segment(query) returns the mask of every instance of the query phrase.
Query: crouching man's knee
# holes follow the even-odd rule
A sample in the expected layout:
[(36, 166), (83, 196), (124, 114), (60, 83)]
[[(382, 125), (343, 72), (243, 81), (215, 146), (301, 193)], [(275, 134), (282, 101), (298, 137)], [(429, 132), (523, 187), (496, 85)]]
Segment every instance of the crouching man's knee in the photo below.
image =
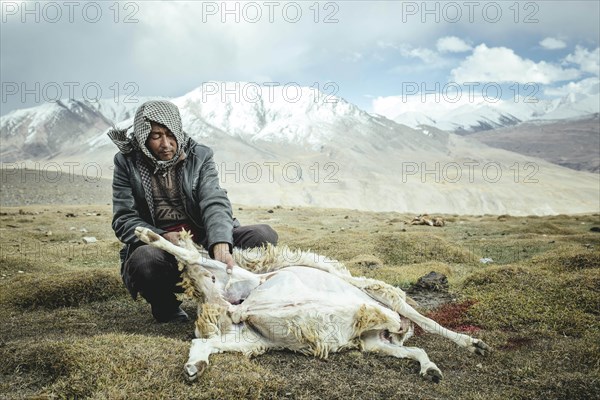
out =
[(264, 224), (257, 224), (255, 225), (251, 225), (235, 228), (233, 232), (234, 243), (234, 247), (242, 248), (242, 249), (265, 246), (268, 244), (277, 245), (278, 239), (278, 234), (271, 226)]

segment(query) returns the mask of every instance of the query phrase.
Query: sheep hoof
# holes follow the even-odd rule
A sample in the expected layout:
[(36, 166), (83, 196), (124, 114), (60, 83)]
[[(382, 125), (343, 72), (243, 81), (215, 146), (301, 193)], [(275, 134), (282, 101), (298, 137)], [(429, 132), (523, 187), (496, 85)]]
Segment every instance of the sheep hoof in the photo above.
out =
[(137, 237), (141, 240), (146, 243), (151, 243), (155, 241), (160, 240), (161, 236), (152, 231), (147, 228), (141, 227), (136, 227), (135, 229), (135, 233)]
[(436, 368), (432, 367), (431, 367), (426, 370), (426, 371), (421, 373), (421, 375), (424, 379), (437, 384), (438, 383), (442, 380), (443, 376), (440, 370)]
[(482, 341), (478, 339), (474, 339), (474, 340), (469, 348), (470, 351), (476, 354), (484, 356), (492, 351), (492, 348), (490, 347)]
[(204, 373), (208, 365), (206, 361), (199, 361), (195, 363), (187, 363), (184, 368), (185, 376), (188, 381), (191, 382), (195, 381), (196, 379)]

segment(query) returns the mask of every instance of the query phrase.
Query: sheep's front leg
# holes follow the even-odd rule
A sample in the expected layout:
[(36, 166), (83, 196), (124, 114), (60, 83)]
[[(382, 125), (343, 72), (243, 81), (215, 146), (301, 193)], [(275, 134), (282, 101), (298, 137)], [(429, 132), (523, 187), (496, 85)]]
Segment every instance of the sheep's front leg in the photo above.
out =
[(200, 264), (201, 262), (199, 253), (195, 250), (189, 250), (178, 246), (170, 242), (161, 236), (149, 229), (144, 227), (136, 227), (135, 232), (136, 236), (142, 241), (152, 246), (168, 252), (187, 264)]
[(189, 358), (184, 367), (184, 372), (185, 376), (190, 382), (195, 380), (204, 373), (208, 365), (208, 358), (212, 351), (210, 339), (193, 339), (189, 354)]
[(443, 378), (443, 375), (436, 365), (436, 364), (431, 361), (425, 351), (419, 348), (401, 346), (394, 344), (380, 336), (381, 331), (372, 332), (364, 338), (363, 336), (363, 349), (366, 351), (378, 352), (400, 358), (410, 358), (420, 363), (420, 375), (425, 379), (437, 383)]
[(184, 367), (184, 372), (186, 377), (189, 381), (193, 381), (203, 374), (206, 370), (209, 364), (209, 356), (212, 354), (226, 352), (239, 352), (243, 353), (247, 356), (258, 355), (263, 353), (273, 346), (264, 338), (248, 328), (242, 323), (232, 326), (228, 332), (219, 336), (215, 336), (205, 339), (193, 339), (188, 360)]

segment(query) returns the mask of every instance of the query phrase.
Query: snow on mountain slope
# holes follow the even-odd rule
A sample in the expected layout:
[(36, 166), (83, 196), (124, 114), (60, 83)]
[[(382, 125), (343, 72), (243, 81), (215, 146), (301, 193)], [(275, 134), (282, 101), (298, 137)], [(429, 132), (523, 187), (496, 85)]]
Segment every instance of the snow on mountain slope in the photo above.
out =
[(50, 103), (35, 107), (11, 112), (0, 118), (0, 137), (2, 144), (0, 151), (0, 156), (4, 162), (10, 162), (22, 159), (37, 159), (50, 156), (68, 146), (80, 146), (87, 140), (101, 133), (109, 124), (107, 119), (87, 102), (72, 99)]
[(160, 98), (152, 98), (146, 97), (136, 98), (132, 98), (125, 96), (118, 97), (120, 98), (100, 99), (99, 101), (88, 104), (104, 116), (111, 122), (117, 123), (124, 120), (133, 119), (136, 111), (139, 106), (146, 101), (158, 99)]
[[(359, 123), (363, 123), (372, 118), (369, 114), (340, 98), (325, 98), (324, 94), (312, 88), (301, 87), (260, 87), (242, 82), (235, 83), (236, 87), (224, 82), (214, 82), (219, 91), (214, 93), (214, 86), (200, 87), (181, 97), (172, 100), (178, 105), (186, 122), (190, 125), (202, 128), (211, 127), (246, 140), (282, 141), (318, 147), (326, 139), (331, 131), (325, 127), (342, 119), (354, 118)], [(234, 95), (226, 91), (234, 89)]]
[(482, 101), (454, 105), (450, 104), (437, 104), (421, 103), (421, 108), (417, 115), (414, 111), (400, 111), (393, 121), (415, 128), (420, 125), (427, 125), (458, 133), (466, 133), (482, 131), (517, 125), (522, 122), (540, 119), (554, 119), (575, 118), (600, 112), (600, 96), (596, 85), (586, 93), (571, 93), (560, 98), (549, 100), (540, 100), (530, 96), (518, 96), (510, 101), (500, 100), (496, 102)]
[(589, 96), (578, 94), (569, 94), (558, 101), (554, 109), (540, 116), (539, 119), (544, 120), (572, 119), (592, 114), (597, 114), (600, 110), (600, 95), (593, 96)]

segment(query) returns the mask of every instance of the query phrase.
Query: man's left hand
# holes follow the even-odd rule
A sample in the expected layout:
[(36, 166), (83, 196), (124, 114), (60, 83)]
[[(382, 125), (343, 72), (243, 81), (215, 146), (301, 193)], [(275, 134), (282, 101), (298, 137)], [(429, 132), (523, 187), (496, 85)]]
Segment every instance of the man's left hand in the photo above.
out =
[(179, 232), (167, 232), (162, 235), (165, 239), (176, 245), (180, 245), (179, 244), (180, 235)]
[(229, 250), (229, 243), (218, 243), (214, 245), (213, 250), (214, 259), (226, 264), (226, 270), (227, 274), (232, 274), (232, 269), (235, 264), (234, 260)]

